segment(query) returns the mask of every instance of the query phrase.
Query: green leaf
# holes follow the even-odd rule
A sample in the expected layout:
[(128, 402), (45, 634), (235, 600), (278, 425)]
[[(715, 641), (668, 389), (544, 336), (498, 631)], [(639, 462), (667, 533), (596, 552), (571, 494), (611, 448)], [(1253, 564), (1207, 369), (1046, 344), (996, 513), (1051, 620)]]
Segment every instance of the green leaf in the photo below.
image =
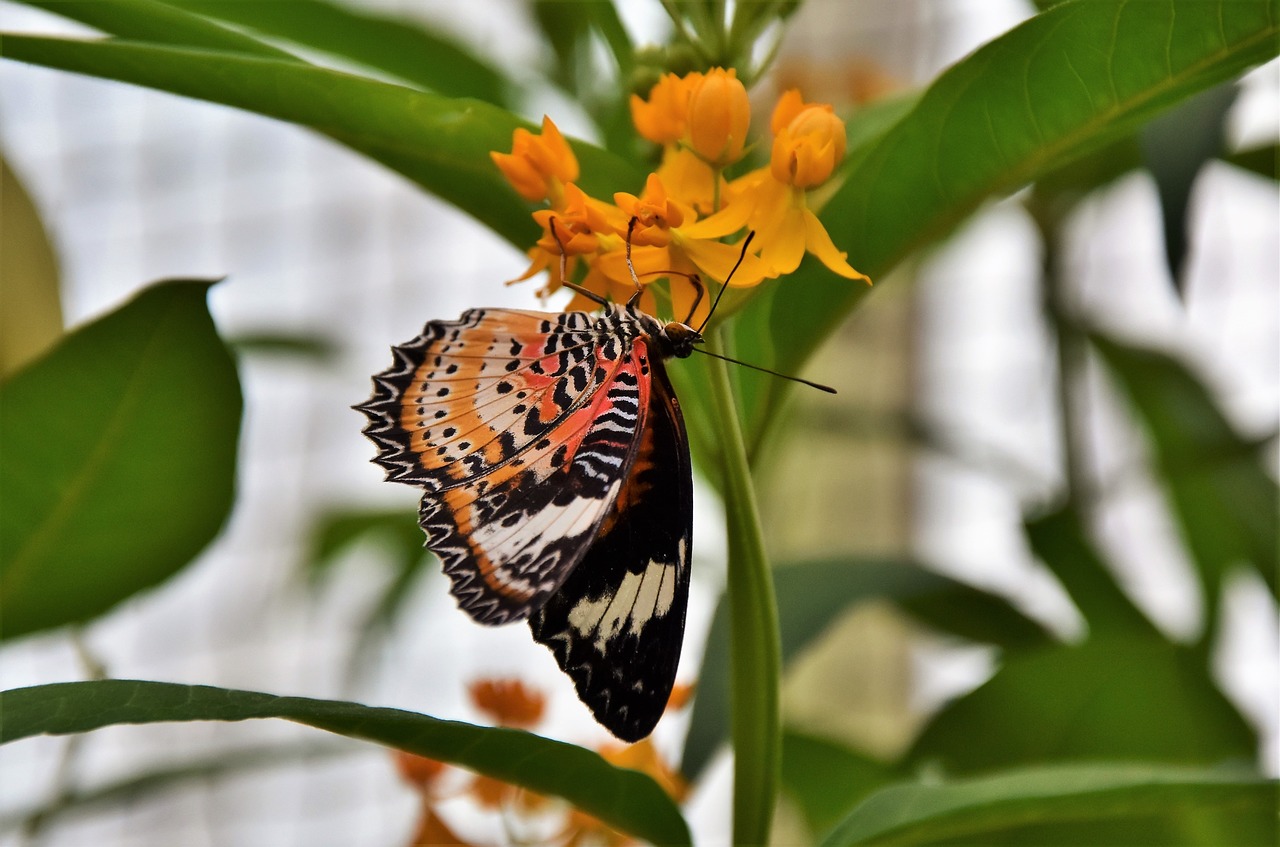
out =
[(1159, 637), (1157, 630), (1119, 586), (1113, 573), (1084, 535), (1079, 516), (1071, 507), (1066, 507), (1027, 522), (1024, 527), (1031, 550), (1058, 578), (1089, 625), (1091, 634), (1130, 634), (1149, 637)]
[(890, 783), (902, 780), (907, 776), (897, 768), (871, 758), (832, 741), (788, 730), (784, 733), (781, 773), (783, 789), (800, 808), (813, 832), (819, 835), (828, 831), (870, 793)]
[(397, 552), (417, 558), (425, 558), (424, 537), (419, 525), (416, 511), (392, 510), (347, 510), (331, 512), (320, 517), (313, 532), (311, 563), (317, 566), (327, 565), (339, 552), (356, 541), (370, 535), (386, 537)]
[(190, 786), (207, 789), (219, 782), (254, 773), (292, 768), (314, 768), (331, 764), (335, 758), (368, 752), (363, 745), (343, 738), (320, 744), (275, 745), (216, 751), (209, 756), (181, 762), (169, 767), (151, 767), (142, 773), (118, 777), (110, 782), (96, 784), (91, 787), (75, 787), (38, 807), (8, 810), (0, 820), (0, 833), (23, 827), (38, 830), (61, 816), (77, 816), (111, 812), (125, 805), (145, 803)]
[[(3, 34), (5, 58), (118, 80), (241, 108), (310, 127), (390, 167), (480, 220), (517, 246), (524, 247), (535, 239), (538, 230), (529, 214), (530, 208), (506, 183), (489, 157), (489, 150), (510, 150), (512, 133), (516, 127), (533, 128), (507, 111), (477, 100), (454, 99), (308, 65), (222, 53), (121, 42), (91, 42)], [(577, 141), (573, 146), (582, 166), (584, 191), (606, 195), (622, 186), (639, 186), (643, 178), (631, 165), (599, 148)]]
[[(1002, 599), (904, 561), (871, 561), (832, 559), (778, 566), (772, 571), (779, 611), (782, 657), (784, 664), (813, 642), (839, 615), (857, 603), (878, 599), (887, 599), (929, 626), (958, 636), (1011, 649), (1028, 649), (1049, 643), (1049, 637), (1041, 627), (1024, 616)], [(729, 650), (728, 611), (723, 599), (714, 614), (682, 760), (682, 770), (689, 780), (697, 778), (727, 734)]]
[(1251, 565), (1277, 594), (1280, 544), (1276, 516), (1280, 508), (1280, 489), (1264, 468), (1261, 446), (1242, 437), (1225, 418), (1202, 381), (1180, 362), (1166, 354), (1117, 341), (1095, 332), (1089, 339), (1125, 393), (1149, 434), (1158, 468), (1211, 607), (1215, 606), (1224, 576), (1232, 566)]
[(36, 735), (82, 733), (110, 725), (203, 720), (232, 721), (266, 718), (280, 718), (448, 762), (542, 794), (559, 796), (609, 825), (658, 844), (690, 844), (688, 828), (673, 800), (648, 775), (613, 767), (592, 751), (518, 730), (481, 727), (390, 708), (202, 686), (123, 680), (63, 683), (6, 691), (0, 694), (0, 709), (6, 717), (0, 729), (0, 744)]
[(908, 758), (919, 765), (938, 762), (949, 771), (964, 773), (1058, 759), (1117, 758), (1187, 764), (1215, 764), (1227, 759), (1254, 760), (1257, 749), (1256, 733), (1215, 686), (1202, 652), (1154, 639), (1127, 638), (1091, 638), (1083, 644), (1008, 655), (995, 675), (980, 687), (947, 705), (920, 734)]
[(166, 0), (166, 2), (332, 55), (344, 57), (372, 69), (376, 69), (417, 86), (451, 97), (474, 98), (496, 105), (503, 105), (509, 83), (497, 70), (442, 31), (429, 30), (425, 23), (387, 16), (321, 0), (291, 0), (287, 2), (245, 2), (241, 0)]
[(1171, 111), (1152, 120), (1141, 132), (1141, 144), (1146, 164), (1155, 180), (1160, 199), (1167, 265), (1176, 290), (1182, 295), (1184, 281), (1183, 266), (1188, 247), (1188, 209), (1193, 185), (1205, 164), (1215, 159), (1223, 148), (1228, 113), (1236, 98), (1239, 89), (1233, 84), (1222, 84), (1191, 97)]
[(316, 579), (324, 576), (338, 559), (338, 554), (355, 541), (370, 538), (381, 541), (385, 549), (385, 563), (391, 571), (391, 579), (383, 586), (379, 597), (358, 626), (359, 636), (351, 657), (351, 670), (357, 673), (370, 657), (370, 652), (376, 645), (376, 640), (396, 618), (416, 581), (435, 559), (424, 547), (424, 537), (415, 511), (391, 510), (376, 511), (354, 510), (333, 512), (322, 516), (312, 533), (311, 552), (306, 561), (309, 576)]
[(79, 22), (119, 38), (143, 42), (230, 52), (291, 61), (301, 61), (290, 53), (197, 15), (187, 13), (155, 0), (18, 0), (24, 3)]
[(336, 343), (330, 338), (317, 334), (266, 331), (262, 332), (240, 334), (227, 339), (227, 343), (240, 355), (259, 356), (274, 356), (321, 363), (330, 362), (336, 357), (338, 350)]
[(49, 353), (0, 384), (0, 451), (4, 464), (4, 508), (0, 510), (0, 623), (5, 638), (92, 618), (140, 590), (153, 586), (180, 570), (212, 540), (226, 519), (233, 501), (236, 454), (242, 402), (234, 362), (216, 332), (205, 302), (210, 282), (178, 281), (155, 285), (118, 310), (70, 333)]
[(35, 204), (6, 160), (0, 156), (0, 303), (0, 377), (9, 375), (53, 346), (63, 334), (63, 322), (59, 287), (59, 272), (57, 258)]
[[(1100, 763), (1043, 766), (948, 782), (917, 782), (887, 787), (863, 801), (822, 843), (822, 847), (844, 847), (848, 845), (953, 843), (961, 836), (976, 836), (975, 843), (1005, 843), (997, 839), (1001, 832), (1024, 824), (1046, 824), (1155, 816), (1175, 818), (1195, 812), (1226, 810), (1233, 815), (1270, 816), (1273, 835), (1277, 783), (1249, 774), (1142, 764)], [(1063, 839), (1037, 843), (1082, 843)]]
[(1224, 161), (1236, 166), (1272, 180), (1280, 180), (1280, 144), (1272, 144), (1247, 149), (1232, 153), (1224, 157)]
[[(1236, 76), (1280, 53), (1280, 12), (1276, 0), (1224, 0), (1190, 3), (1171, 0), (1132, 2), (1091, 0), (1059, 4), (986, 44), (938, 76), (904, 117), (850, 159), (842, 185), (820, 213), (836, 246), (848, 251), (851, 265), (879, 280), (907, 257), (944, 237), (990, 198), (1005, 196), (1069, 161), (1132, 133), (1145, 121), (1188, 96)], [(753, 299), (740, 318), (745, 327), (737, 336), (739, 353), (752, 362), (793, 374), (866, 293), (866, 286), (840, 279), (815, 262), (808, 262), (779, 285), (777, 297)], [(745, 393), (749, 444), (777, 406), (775, 394), (782, 389), (760, 374), (743, 374), (742, 381), (760, 386)], [(755, 345), (766, 345), (775, 355), (755, 356)]]

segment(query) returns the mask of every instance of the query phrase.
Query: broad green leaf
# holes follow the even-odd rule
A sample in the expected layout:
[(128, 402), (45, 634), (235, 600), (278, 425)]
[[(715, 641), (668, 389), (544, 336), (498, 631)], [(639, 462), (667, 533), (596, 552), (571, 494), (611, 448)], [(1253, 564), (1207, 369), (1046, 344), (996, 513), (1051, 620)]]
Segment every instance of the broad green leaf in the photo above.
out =
[[(1124, 818), (1178, 818), (1191, 813), (1223, 810), (1234, 816), (1271, 817), (1273, 834), (1277, 783), (1246, 773), (1139, 764), (1101, 762), (1094, 764), (1064, 764), (1026, 768), (975, 778), (941, 782), (921, 781), (888, 787), (867, 798), (822, 843), (822, 847), (882, 844), (902, 845), (952, 843), (963, 837), (974, 837), (973, 843), (1002, 844), (1001, 833), (1014, 827)], [(1076, 843), (1059, 835), (1056, 839), (1036, 843)], [(1242, 844), (1235, 839), (1221, 843)]]
[(4, 638), (90, 619), (124, 599), (171, 576), (193, 559), (218, 532), (231, 509), (242, 400), (234, 362), (217, 334), (205, 302), (209, 282), (177, 281), (152, 286), (120, 309), (67, 335), (52, 351), (0, 384), (0, 452), (4, 467), (4, 508), (0, 510), (0, 624)]
[(1089, 339), (1130, 400), (1150, 436), (1157, 466), (1211, 606), (1215, 605), (1223, 577), (1233, 565), (1251, 564), (1276, 594), (1279, 541), (1276, 515), (1280, 509), (1280, 489), (1264, 468), (1261, 446), (1245, 440), (1227, 421), (1202, 382), (1187, 367), (1167, 354), (1126, 344), (1094, 332)]
[(814, 834), (820, 836), (829, 830), (870, 793), (889, 784), (903, 780), (907, 775), (899, 769), (864, 755), (835, 742), (788, 730), (784, 733), (781, 775), (783, 789), (799, 807)]
[(918, 765), (939, 763), (950, 772), (961, 773), (1030, 764), (1047, 760), (1113, 758), (1209, 765), (1232, 759), (1253, 761), (1257, 750), (1257, 735), (1215, 685), (1202, 652), (1158, 640), (1129, 637), (1091, 638), (1082, 644), (1007, 655), (995, 675), (983, 685), (946, 706), (921, 733), (908, 758)]
[(351, 60), (439, 94), (455, 97), (474, 98), (496, 105), (504, 104), (509, 83), (497, 70), (442, 31), (434, 31), (423, 23), (379, 14), (348, 5), (315, 0), (291, 0), (287, 2), (245, 2), (241, 0), (165, 0), (168, 3), (312, 49)]
[(690, 844), (687, 826), (673, 800), (648, 775), (611, 766), (590, 750), (514, 729), (481, 727), (396, 709), (212, 687), (125, 680), (64, 683), (5, 691), (0, 696), (0, 709), (6, 717), (0, 729), (0, 744), (40, 734), (57, 735), (86, 732), (110, 725), (203, 720), (232, 721), (267, 718), (281, 718), (349, 737), (370, 741), (457, 765), (542, 794), (558, 796), (616, 828), (659, 844)]
[(79, 22), (117, 37), (136, 41), (230, 52), (289, 61), (301, 61), (290, 53), (204, 18), (175, 9), (158, 0), (18, 0), (23, 3)]
[(1073, 509), (1064, 508), (1027, 522), (1024, 527), (1031, 550), (1058, 578), (1087, 622), (1093, 635), (1123, 634), (1158, 638), (1157, 630), (1119, 586), (1113, 573), (1084, 535), (1079, 517)]
[[(1002, 599), (904, 561), (865, 561), (843, 559), (800, 563), (775, 567), (773, 573), (781, 631), (782, 657), (784, 664), (815, 640), (842, 613), (857, 603), (878, 599), (889, 600), (924, 623), (943, 632), (1012, 649), (1026, 649), (1050, 643), (1046, 632)], [(691, 780), (698, 776), (725, 737), (729, 678), (728, 610), (722, 599), (713, 618), (682, 761), (682, 771)]]
[[(1232, 78), (1280, 53), (1280, 5), (1274, 0), (1218, 0), (1214, 2), (1080, 0), (1057, 5), (986, 44), (941, 74), (902, 118), (859, 153), (852, 154), (840, 188), (820, 212), (834, 242), (857, 268), (878, 281), (908, 256), (945, 236), (990, 198), (1005, 196), (1065, 163), (1134, 132), (1145, 121), (1188, 96)], [(817, 263), (808, 262), (780, 284), (778, 297), (753, 299), (740, 319), (749, 330), (737, 333), (740, 355), (783, 372), (794, 372), (866, 292), (866, 286), (839, 279)], [(776, 407), (781, 386), (758, 374), (743, 374), (742, 381), (759, 385), (748, 395), (747, 420), (751, 439)], [(757, 358), (755, 344), (767, 344), (773, 355)]]
[[(310, 127), (390, 167), (473, 216), (521, 248), (531, 244), (538, 233), (528, 206), (505, 182), (489, 157), (489, 150), (509, 151), (513, 130), (530, 126), (510, 113), (479, 100), (455, 99), (304, 64), (222, 53), (124, 42), (94, 42), (3, 34), (5, 58), (122, 81), (241, 108)], [(582, 188), (604, 196), (625, 186), (639, 187), (643, 177), (622, 159), (578, 141), (573, 145), (583, 168)]]
[(0, 157), (0, 300), (0, 378), (12, 373), (53, 346), (63, 334), (63, 326), (57, 257), (34, 203), (6, 159)]

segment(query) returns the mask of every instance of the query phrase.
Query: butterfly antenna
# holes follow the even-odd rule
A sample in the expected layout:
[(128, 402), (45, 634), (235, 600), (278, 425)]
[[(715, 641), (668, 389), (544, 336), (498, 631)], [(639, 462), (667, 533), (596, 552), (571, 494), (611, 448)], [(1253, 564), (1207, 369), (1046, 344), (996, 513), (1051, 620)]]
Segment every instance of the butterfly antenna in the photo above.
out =
[(783, 379), (806, 385), (831, 394), (837, 394), (836, 389), (832, 387), (802, 378), (778, 372), (761, 366), (755, 365), (715, 353), (700, 347), (694, 347), (693, 351), (709, 356)]
[[(743, 242), (741, 251), (737, 261), (721, 286), (706, 317), (696, 331), (701, 334), (707, 325), (727, 287), (729, 282), (745, 259), (749, 246), (755, 235), (755, 231), (748, 231), (747, 235)], [(826, 388), (822, 386), (815, 386), (821, 388)], [(805, 380), (797, 380), (802, 382)], [(765, 370), (760, 368), (756, 369)]]
[[(803, 384), (831, 394), (837, 394), (836, 388), (791, 375), (785, 374), (760, 366), (748, 363), (709, 351), (701, 347), (693, 347), (696, 352), (729, 362), (779, 378)], [(755, 231), (749, 231), (743, 242), (741, 251), (737, 261), (721, 286), (707, 316), (696, 331), (701, 334), (718, 305), (731, 279), (745, 259), (751, 242), (755, 235)]]

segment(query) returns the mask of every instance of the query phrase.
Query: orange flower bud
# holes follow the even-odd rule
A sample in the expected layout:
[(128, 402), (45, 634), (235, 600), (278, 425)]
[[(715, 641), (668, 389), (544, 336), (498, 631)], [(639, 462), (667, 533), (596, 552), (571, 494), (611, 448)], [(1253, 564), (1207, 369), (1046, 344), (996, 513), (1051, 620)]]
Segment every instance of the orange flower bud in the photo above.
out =
[(541, 136), (537, 136), (522, 128), (517, 128), (513, 134), (512, 154), (490, 152), (491, 158), (517, 192), (530, 201), (558, 198), (563, 184), (572, 182), (578, 178), (579, 166), (571, 149), (550, 118), (544, 117)]
[(689, 105), (690, 93), (702, 78), (700, 73), (694, 72), (682, 77), (668, 72), (651, 88), (648, 99), (643, 99), (636, 95), (630, 97), (630, 106), (633, 122), (640, 136), (659, 144), (671, 145), (680, 140), (685, 134)]
[(688, 109), (688, 141), (691, 148), (703, 159), (714, 166), (723, 167), (736, 161), (742, 157), (750, 121), (750, 106), (745, 86), (736, 78), (736, 69), (712, 68), (691, 92)]
[(845, 125), (828, 104), (807, 106), (791, 119), (777, 135), (772, 148), (771, 173), (778, 181), (800, 188), (811, 188), (827, 180), (846, 153)]
[(540, 721), (544, 710), (545, 698), (541, 693), (527, 688), (519, 679), (482, 679), (469, 685), (469, 693), (474, 704), (500, 725), (521, 728), (530, 728)]
[(798, 89), (789, 89), (779, 98), (771, 117), (771, 132), (775, 135), (779, 134), (806, 106)]

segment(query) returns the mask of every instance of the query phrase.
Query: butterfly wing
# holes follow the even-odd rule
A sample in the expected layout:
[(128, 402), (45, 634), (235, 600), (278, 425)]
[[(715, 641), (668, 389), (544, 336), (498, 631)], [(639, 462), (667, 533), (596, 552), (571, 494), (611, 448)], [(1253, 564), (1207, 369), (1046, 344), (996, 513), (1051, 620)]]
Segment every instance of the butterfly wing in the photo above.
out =
[(371, 419), (365, 431), (380, 447), (377, 460), (393, 480), (425, 487), (419, 515), (430, 548), (440, 556), (460, 606), (481, 623), (499, 624), (524, 617), (547, 601), (583, 557), (618, 496), (637, 447), (649, 396), (645, 345), (597, 328), (597, 318), (582, 312), (551, 314), (502, 310), (470, 310), (457, 321), (429, 323), (420, 338), (395, 348), (396, 366), (375, 377), (375, 395), (359, 408)]
[(619, 495), (593, 544), (561, 588), (529, 621), (534, 638), (551, 649), (562, 669), (573, 679), (580, 698), (608, 730), (627, 742), (648, 736), (663, 713), (673, 685), (681, 649), (688, 596), (692, 524), (692, 480), (687, 438), (679, 405), (660, 360), (654, 356), (648, 409), (638, 451)]

